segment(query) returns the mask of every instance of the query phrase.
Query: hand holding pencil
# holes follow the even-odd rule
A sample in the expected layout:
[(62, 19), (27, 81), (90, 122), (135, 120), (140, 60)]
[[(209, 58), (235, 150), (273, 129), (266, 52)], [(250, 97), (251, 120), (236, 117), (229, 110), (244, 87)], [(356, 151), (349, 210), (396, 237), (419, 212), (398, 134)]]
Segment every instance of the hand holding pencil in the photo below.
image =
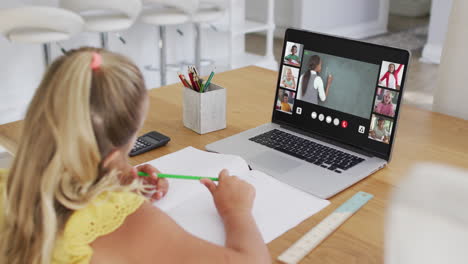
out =
[[(166, 178), (190, 180), (199, 180), (204, 185), (205, 185), (212, 194), (216, 202), (223, 204), (228, 204), (235, 200), (240, 199), (240, 197), (233, 197), (240, 193), (242, 194), (242, 201), (244, 204), (239, 207), (247, 207), (247, 209), (251, 210), (252, 206), (251, 204), (255, 195), (255, 191), (251, 185), (235, 176), (229, 176), (229, 172), (225, 169), (220, 172), (218, 178), (213, 177), (193, 176), (160, 173), (159, 170), (148, 164), (145, 164), (137, 167), (138, 171), (137, 175), (143, 178), (148, 182), (154, 183), (156, 181), (161, 181), (160, 186), (158, 190), (164, 194), (155, 196), (159, 199), (167, 193), (169, 185)], [(220, 205), (223, 212), (227, 210), (226, 205)], [(220, 181), (217, 186), (214, 181)], [(242, 193), (238, 191), (242, 189)]]
[(134, 178), (138, 178), (138, 176), (147, 175), (143, 179), (144, 183), (152, 187), (152, 189), (146, 191), (150, 192), (148, 193), (152, 193), (150, 197), (152, 201), (159, 200), (164, 197), (167, 193), (169, 188), (169, 183), (167, 179), (158, 177), (157, 176), (160, 172), (159, 170), (149, 164), (144, 164), (136, 167), (133, 167), (132, 172)]
[[(156, 171), (159, 180), (166, 178), (193, 180), (199, 180), (209, 190), (212, 195), (219, 214), (223, 218), (233, 213), (250, 214), (252, 210), (255, 197), (255, 190), (253, 186), (235, 176), (230, 176), (228, 171), (224, 169), (220, 172), (218, 178), (195, 176), (189, 176), (159, 173), (155, 168), (148, 164), (145, 164), (138, 167), (147, 170)], [(139, 170), (138, 176), (143, 177), (153, 177), (150, 174)], [(214, 181), (219, 181), (219, 183), (215, 185)]]
[(201, 179), (200, 182), (205, 185), (212, 195), (215, 205), (220, 216), (225, 219), (229, 216), (236, 214), (251, 214), (255, 197), (255, 190), (253, 186), (235, 176), (230, 176), (228, 171), (225, 169), (219, 173), (219, 184), (217, 185), (209, 179)]

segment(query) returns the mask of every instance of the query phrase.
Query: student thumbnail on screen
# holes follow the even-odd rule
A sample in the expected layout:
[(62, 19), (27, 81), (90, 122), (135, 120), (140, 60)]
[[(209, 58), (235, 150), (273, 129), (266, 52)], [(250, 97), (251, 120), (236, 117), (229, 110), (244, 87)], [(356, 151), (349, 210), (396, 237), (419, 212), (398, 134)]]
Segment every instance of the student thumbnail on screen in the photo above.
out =
[(386, 61), (382, 61), (381, 68), (379, 80), (379, 86), (397, 90), (400, 90), (401, 82), (404, 69), (404, 65), (402, 64), (395, 63)]
[(289, 89), (293, 90), (296, 90), (299, 72), (299, 68), (296, 68), (287, 66), (283, 66), (282, 71), (280, 83), (280, 87)]
[(301, 59), (303, 47), (303, 45), (298, 43), (291, 42), (287, 42), (286, 47), (284, 60), (284, 64), (292, 65), (293, 66), (300, 67), (301, 63)]
[(276, 106), (276, 110), (291, 114), (292, 114), (292, 111), (294, 103), (295, 92), (289, 91), (283, 89), (279, 89), (277, 99)]
[(398, 92), (385, 89), (381, 88), (377, 88), (377, 92), (373, 111), (376, 113), (391, 117), (394, 117), (397, 105), (398, 99)]
[(387, 144), (389, 144), (390, 139), (393, 126), (393, 120), (380, 116), (373, 114), (372, 116), (371, 123), (369, 131), (369, 138), (373, 140), (381, 142)]

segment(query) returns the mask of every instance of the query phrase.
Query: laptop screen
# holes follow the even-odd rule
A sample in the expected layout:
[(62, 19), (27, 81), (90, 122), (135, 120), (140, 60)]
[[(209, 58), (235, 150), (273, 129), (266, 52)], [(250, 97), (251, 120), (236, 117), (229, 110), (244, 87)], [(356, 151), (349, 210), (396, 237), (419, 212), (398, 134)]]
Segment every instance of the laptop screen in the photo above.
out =
[(286, 125), (344, 143), (364, 150), (384, 159), (389, 159), (394, 138), (409, 57), (408, 51), (325, 35), (292, 29), (286, 31), (283, 53), (281, 61), (273, 114), (273, 122)]

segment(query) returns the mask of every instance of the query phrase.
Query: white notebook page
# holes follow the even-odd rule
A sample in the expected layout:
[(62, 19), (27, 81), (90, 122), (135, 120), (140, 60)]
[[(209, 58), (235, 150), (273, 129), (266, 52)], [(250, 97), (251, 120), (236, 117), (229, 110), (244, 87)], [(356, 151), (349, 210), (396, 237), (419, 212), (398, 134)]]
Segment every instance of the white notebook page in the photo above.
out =
[[(189, 147), (179, 151), (149, 162), (164, 173), (199, 176), (216, 177), (223, 168), (227, 168), (231, 173), (252, 184), (256, 190), (256, 197), (254, 202), (253, 215), (266, 244), (306, 219), (326, 207), (330, 201), (321, 199), (296, 189), (273, 178), (259, 171), (249, 171), (247, 163), (238, 156), (210, 153)], [(170, 187), (167, 196), (154, 204), (170, 215), (176, 222), (189, 232), (198, 237), (220, 245), (224, 245), (225, 239), (224, 226), (217, 212), (211, 195), (205, 187), (197, 181), (169, 179)]]
[[(222, 169), (227, 168), (231, 175), (239, 175), (247, 173), (250, 170), (247, 164), (242, 158), (232, 155), (223, 155), (202, 151), (192, 147), (188, 147), (181, 150), (164, 156), (149, 162), (148, 163), (160, 170), (163, 173), (194, 176), (217, 177)], [(153, 204), (165, 211), (183, 203), (186, 200), (199, 193), (208, 191), (199, 181), (193, 180), (168, 179), (170, 187), (168, 194), (161, 200)]]

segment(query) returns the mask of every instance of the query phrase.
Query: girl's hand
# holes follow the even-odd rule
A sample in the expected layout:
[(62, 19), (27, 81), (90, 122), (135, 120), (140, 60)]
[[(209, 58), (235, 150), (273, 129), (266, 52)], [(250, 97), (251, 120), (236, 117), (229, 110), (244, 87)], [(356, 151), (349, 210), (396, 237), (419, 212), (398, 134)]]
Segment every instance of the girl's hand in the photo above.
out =
[(251, 213), (255, 196), (255, 190), (253, 186), (235, 176), (229, 176), (228, 170), (224, 169), (219, 173), (219, 184), (217, 185), (209, 179), (200, 179), (201, 183), (205, 185), (211, 193), (218, 212), (221, 217), (224, 218), (234, 213)]
[[(157, 175), (160, 171), (154, 167), (149, 164), (144, 164), (133, 168), (133, 173), (135, 178), (138, 178), (143, 179), (145, 184), (153, 186), (152, 187), (149, 191), (155, 191), (151, 197), (151, 202), (158, 200), (162, 198), (167, 194), (169, 186), (169, 182), (164, 178), (158, 178)], [(150, 175), (149, 177), (142, 177), (137, 175), (138, 171), (143, 172), (144, 172)]]

